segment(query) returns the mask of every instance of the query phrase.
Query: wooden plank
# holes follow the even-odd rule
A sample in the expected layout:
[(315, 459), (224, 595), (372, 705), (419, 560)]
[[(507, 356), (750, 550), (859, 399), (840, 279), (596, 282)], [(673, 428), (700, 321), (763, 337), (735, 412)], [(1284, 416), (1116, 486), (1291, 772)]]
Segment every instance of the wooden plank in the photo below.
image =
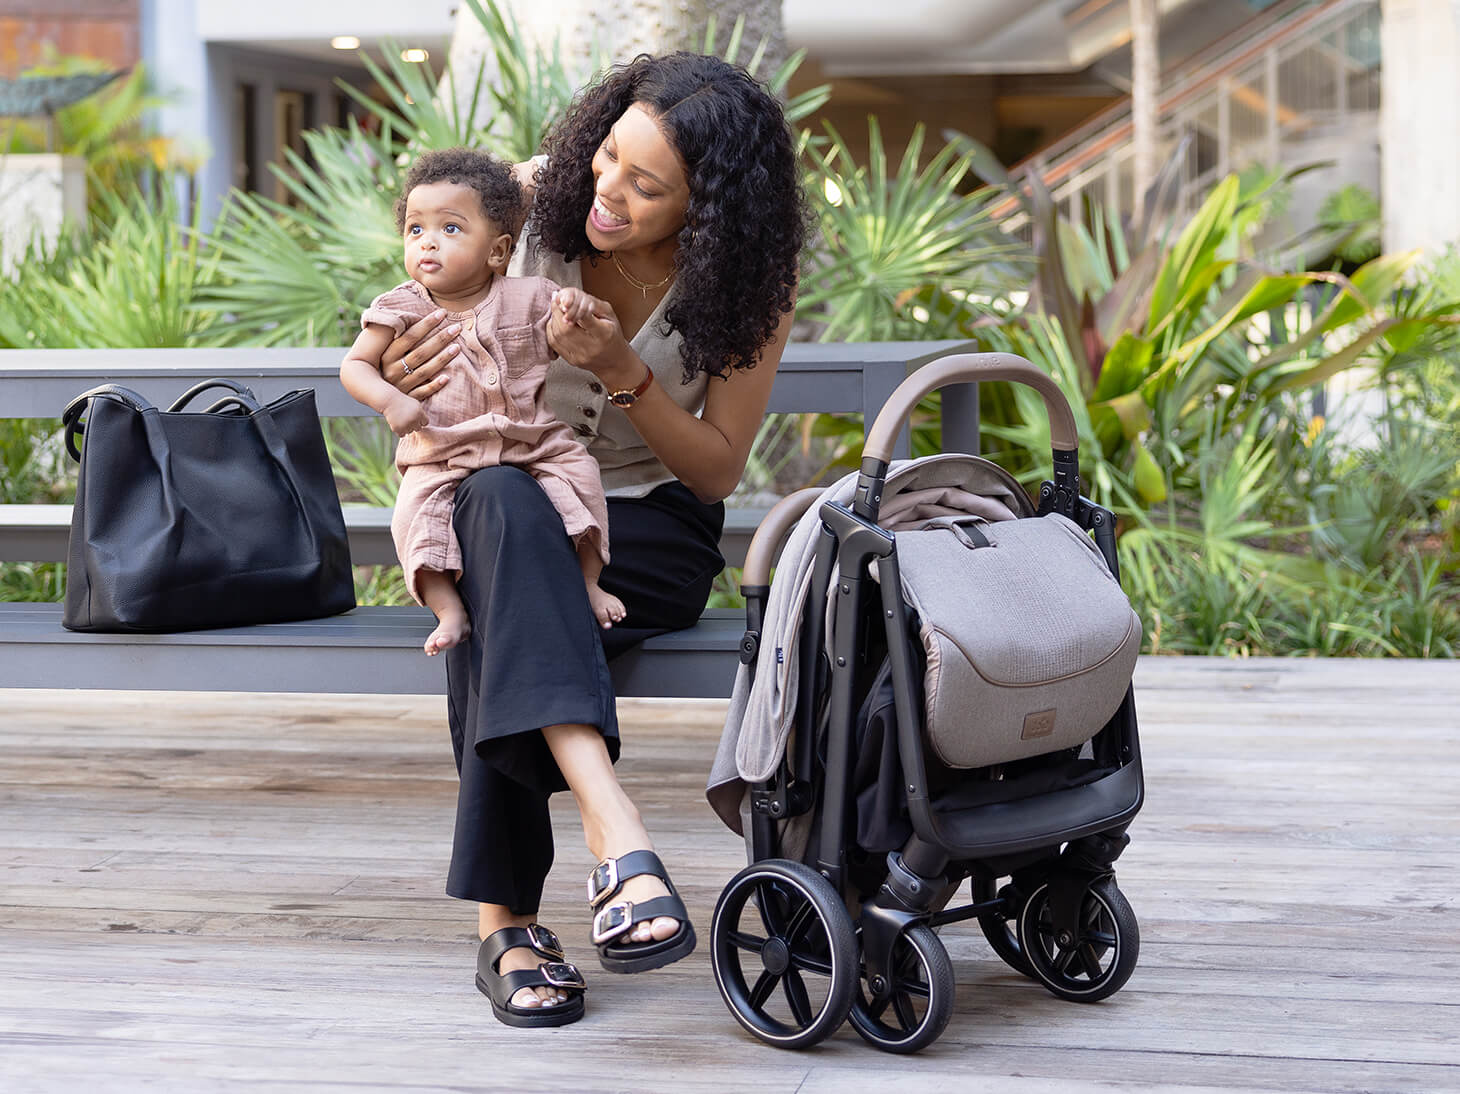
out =
[(706, 957), (710, 915), (720, 888), (744, 863), (743, 846), (704, 807), (700, 789), (717, 742), (724, 702), (624, 701), (622, 780), (644, 813), (702, 934), (698, 953), (650, 977), (601, 974), (588, 947), (580, 881), (590, 865), (568, 797), (553, 800), (559, 852), (542, 911), (590, 976), (589, 1017), (576, 1027), (536, 1034), (496, 1024), (470, 982), (475, 930), (471, 906), (441, 897), (455, 787), (441, 697), (202, 694), (0, 690), (0, 1088), (31, 1091), (291, 1088), (406, 1091), (541, 1085), (548, 1055), (553, 1086), (572, 1089), (829, 1091), (959, 1089), (1110, 1091), (1435, 1091), (1460, 1089), (1460, 1049), (1452, 1019), (1460, 998), (1460, 917), (1452, 891), (1460, 856), (1460, 746), (1453, 731), (1460, 679), (1455, 663), (1142, 660), (1136, 674), (1149, 795), (1118, 873), (1142, 925), (1141, 963), (1127, 988), (1098, 1007), (1062, 1003), (1002, 965), (968, 923), (942, 929), (958, 980), (956, 1013), (942, 1039), (918, 1056), (894, 1060), (870, 1050), (846, 1027), (813, 1053), (781, 1053), (743, 1035), (718, 998)]

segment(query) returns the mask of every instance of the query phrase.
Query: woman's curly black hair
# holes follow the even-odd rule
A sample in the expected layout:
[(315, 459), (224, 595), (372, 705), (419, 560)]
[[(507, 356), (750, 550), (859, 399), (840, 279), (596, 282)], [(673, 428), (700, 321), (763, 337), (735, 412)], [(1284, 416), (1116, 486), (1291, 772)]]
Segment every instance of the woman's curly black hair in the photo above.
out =
[(509, 165), (480, 150), (458, 147), (427, 152), (420, 156), (409, 170), (394, 208), (397, 232), (403, 232), (409, 194), (418, 186), (447, 181), (476, 191), (484, 216), (514, 237), (519, 230), (524, 194)]
[(684, 164), (689, 186), (688, 206), (676, 257), (677, 289), (665, 316), (667, 326), (682, 332), (685, 380), (704, 372), (724, 378), (735, 368), (749, 368), (794, 304), (798, 260), (807, 231), (808, 217), (789, 126), (776, 99), (742, 69), (713, 57), (681, 52), (662, 56), (643, 55), (610, 71), (599, 83), (583, 91), (544, 142), (547, 164), (539, 171), (531, 216), (540, 245), (571, 260), (598, 254), (587, 238), (584, 225), (594, 197), (593, 156), (613, 125), (631, 105), (641, 104), (653, 115)]

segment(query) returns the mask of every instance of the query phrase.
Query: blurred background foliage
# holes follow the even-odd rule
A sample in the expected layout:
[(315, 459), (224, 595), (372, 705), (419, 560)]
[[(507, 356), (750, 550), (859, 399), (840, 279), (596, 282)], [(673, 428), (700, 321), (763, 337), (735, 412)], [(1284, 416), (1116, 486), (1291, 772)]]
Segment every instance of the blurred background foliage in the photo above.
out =
[[(858, 162), (838, 131), (802, 128), (828, 91), (820, 86), (788, 101), (819, 230), (804, 259), (795, 338), (849, 341), (960, 339), (1025, 356), (1053, 374), (1076, 411), (1086, 494), (1118, 514), (1124, 581), (1145, 622), (1147, 651), (1192, 654), (1453, 657), (1460, 648), (1460, 256), (1383, 255), (1378, 248), (1379, 203), (1357, 187), (1335, 191), (1321, 209), (1329, 257), (1310, 269), (1289, 252), (1257, 253), (1255, 241), (1286, 200), (1291, 177), (1256, 169), (1222, 179), (1192, 217), (1177, 216), (1173, 173), (1164, 172), (1127, 223), (1088, 203), (1073, 221), (1035, 179), (1017, 188), (984, 148), (955, 133), (931, 141), (921, 128), (901, 160), (887, 158), (876, 118), (868, 118), (868, 153)], [(96, 183), (90, 225), (18, 264), (0, 297), (0, 346), (347, 345), (368, 301), (402, 277), (391, 208), (405, 170), (420, 148), (469, 143), (518, 161), (532, 154), (575, 90), (559, 57), (525, 51), (492, 0), (467, 0), (493, 40), (502, 85), (477, 83), (467, 101), (490, 98), (491, 129), (479, 131), (424, 67), (387, 59), (371, 67), (384, 97), (359, 103), (371, 122), (310, 131), (305, 153), (275, 167), (290, 201), (235, 192), (209, 233), (175, 197), (176, 150), (156, 148), (138, 125), (147, 96), (139, 72), (62, 125), (71, 147), (90, 157)], [(736, 500), (749, 505), (840, 474), (858, 460), (863, 423), (839, 415), (767, 419)], [(980, 391), (983, 452), (1033, 488), (1047, 472), (1048, 430), (1041, 401), (1029, 391), (987, 384)], [(50, 423), (0, 422), (0, 502), (66, 501), (71, 485)], [(326, 429), (345, 502), (388, 506), (394, 497), (393, 438), (379, 421), (335, 420)], [(782, 94), (801, 57), (767, 73), (739, 27), (708, 29), (703, 49), (740, 62)], [(59, 599), (58, 567), (0, 567), (0, 598)], [(939, 450), (942, 407), (934, 395), (914, 415), (914, 455)], [(362, 602), (402, 602), (397, 569), (361, 568)], [(734, 572), (722, 577), (718, 603), (736, 604)], [(1008, 234), (1001, 219), (1014, 208), (1028, 231)]]

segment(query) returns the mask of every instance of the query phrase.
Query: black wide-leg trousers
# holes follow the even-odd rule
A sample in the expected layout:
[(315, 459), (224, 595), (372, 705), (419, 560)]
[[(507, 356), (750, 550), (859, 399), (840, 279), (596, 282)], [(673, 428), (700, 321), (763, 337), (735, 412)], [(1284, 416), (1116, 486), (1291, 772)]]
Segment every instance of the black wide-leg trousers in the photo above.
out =
[(694, 625), (706, 604), (713, 580), (725, 564), (717, 549), (724, 516), (723, 504), (706, 505), (678, 482), (659, 487), (644, 498), (608, 498), (610, 559), (599, 584), (625, 602), (626, 620), (605, 632), (594, 619), (575, 552), (558, 514), (531, 475), (516, 466), (482, 468), (462, 481), (456, 494), (453, 524), (464, 555), (459, 590), (472, 624), (469, 639), (446, 652), (449, 726), (460, 782), (448, 895), (508, 907), (516, 916), (536, 913), (554, 854), (547, 798), (567, 786), (540, 730), (556, 724), (585, 724), (599, 728), (614, 761), (620, 754), (615, 699), (606, 662), (650, 636)]

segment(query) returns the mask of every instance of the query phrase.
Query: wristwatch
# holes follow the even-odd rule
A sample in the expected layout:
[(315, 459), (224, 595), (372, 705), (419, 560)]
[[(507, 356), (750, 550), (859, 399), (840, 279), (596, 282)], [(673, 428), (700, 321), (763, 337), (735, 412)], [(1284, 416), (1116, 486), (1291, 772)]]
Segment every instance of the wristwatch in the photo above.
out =
[(646, 374), (642, 381), (634, 389), (623, 389), (611, 392), (608, 396), (608, 401), (621, 409), (627, 409), (633, 406), (644, 394), (649, 388), (653, 380), (653, 371), (646, 366)]

